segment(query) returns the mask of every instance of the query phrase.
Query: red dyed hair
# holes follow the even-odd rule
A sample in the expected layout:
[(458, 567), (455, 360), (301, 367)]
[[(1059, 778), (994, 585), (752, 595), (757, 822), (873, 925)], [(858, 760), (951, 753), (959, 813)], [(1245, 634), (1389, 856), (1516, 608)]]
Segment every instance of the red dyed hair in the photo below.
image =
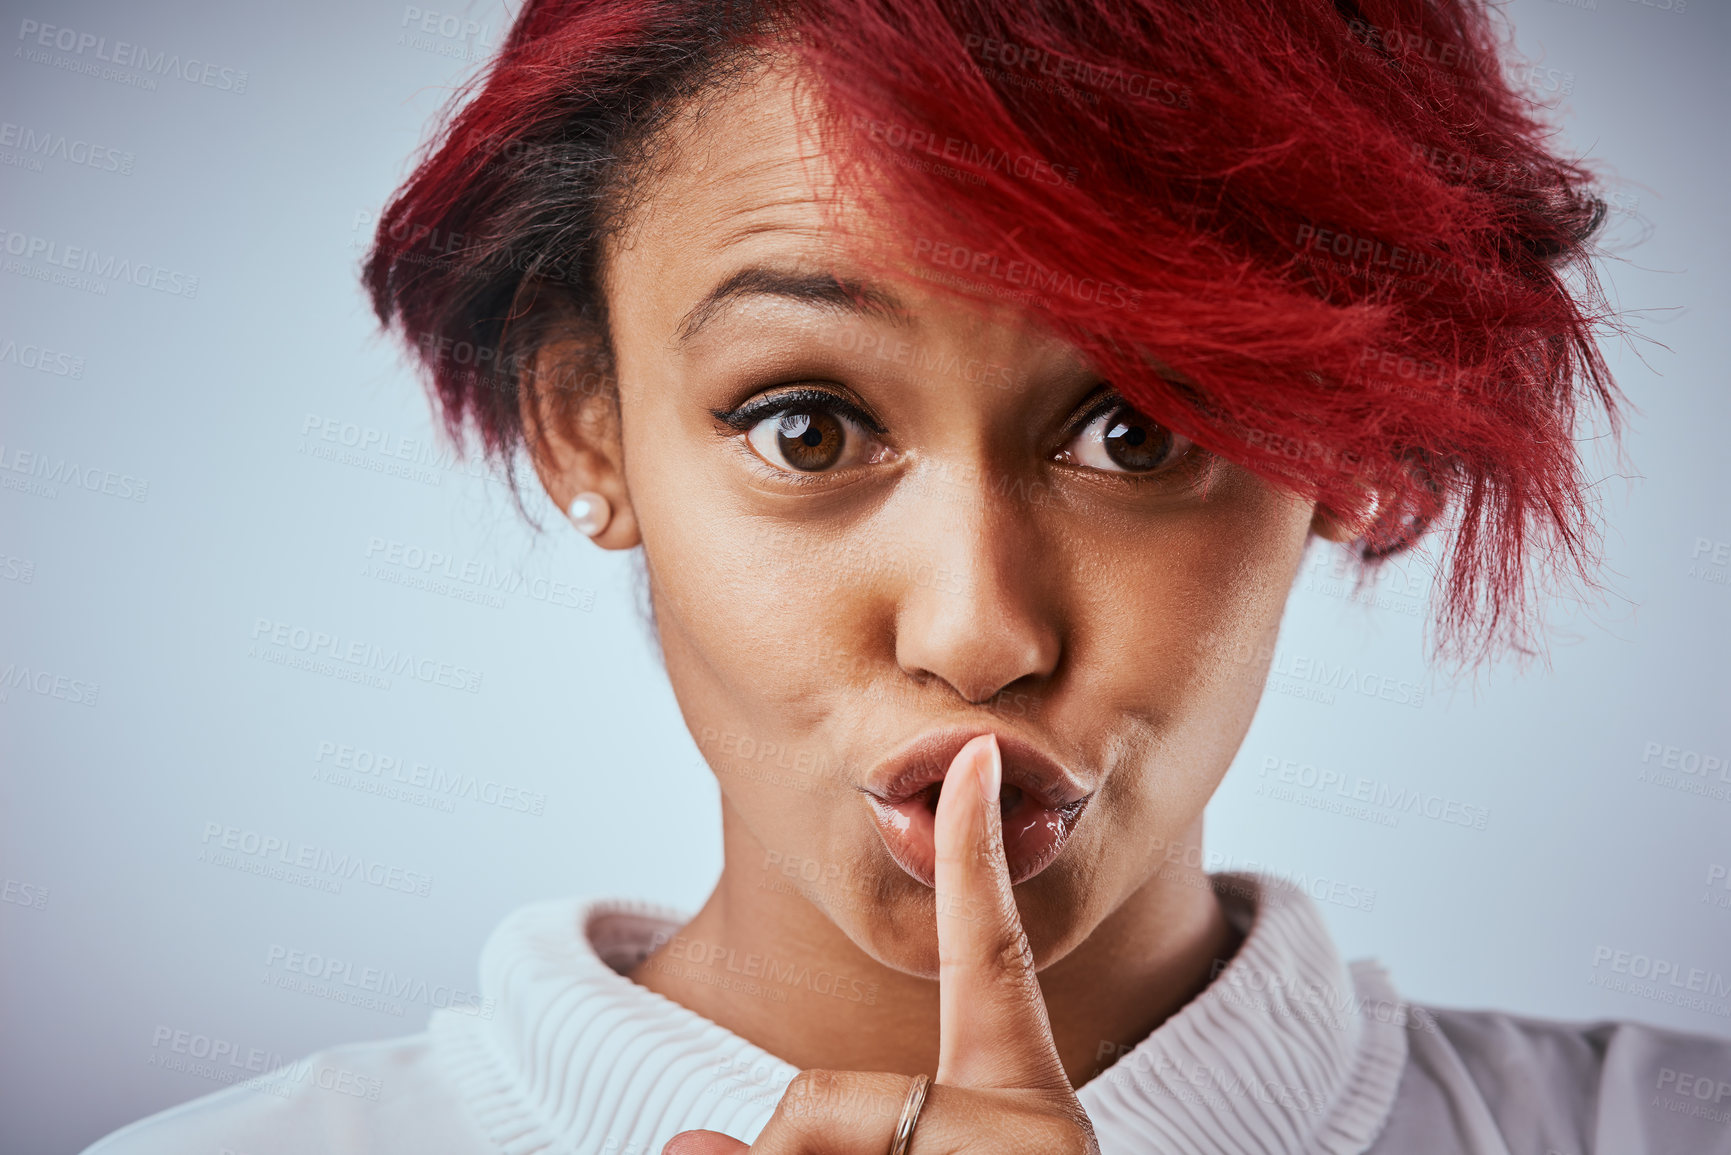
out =
[(1604, 212), (1584, 168), (1552, 151), (1538, 107), (1505, 73), (1496, 26), (1479, 0), (1227, 0), (1203, 6), (1176, 0), (774, 0), (530, 0), (501, 50), (383, 214), (364, 276), (380, 319), (411, 341), (456, 439), (470, 426), (507, 468), (520, 441), (529, 352), (554, 335), (586, 342), (597, 381), (612, 370), (597, 259), (656, 132), (678, 108), (770, 50), (800, 55), (821, 83), (824, 131), (844, 179), (892, 204), (912, 237), (918, 276), (963, 295), (1017, 300), (1084, 352), (1129, 401), (1172, 430), (1369, 528), (1353, 545), (1368, 569), (1444, 524), (1450, 537), (1436, 597), (1437, 650), (1468, 662), (1537, 641), (1536, 594), (1557, 579), (1594, 579), (1598, 537), (1573, 436), (1588, 408), (1619, 424), (1619, 399), (1593, 338), (1603, 303), (1583, 256)]

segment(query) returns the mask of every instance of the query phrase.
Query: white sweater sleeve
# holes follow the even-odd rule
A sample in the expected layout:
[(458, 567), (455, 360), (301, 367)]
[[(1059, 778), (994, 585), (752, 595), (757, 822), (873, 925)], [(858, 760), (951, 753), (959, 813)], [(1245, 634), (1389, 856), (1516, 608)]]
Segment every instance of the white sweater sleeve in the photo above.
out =
[(1409, 1058), (1400, 1080), (1395, 1107), (1369, 1155), (1731, 1155), (1731, 1039), (1691, 1034), (1631, 1022), (1560, 1022), (1485, 1011), (1419, 1008), (1435, 1027), (1409, 1032)]
[(96, 1142), (83, 1155), (443, 1155), (470, 1154), (492, 1150), (447, 1087), (426, 1034), (330, 1048), (274, 1071), (142, 1119)]

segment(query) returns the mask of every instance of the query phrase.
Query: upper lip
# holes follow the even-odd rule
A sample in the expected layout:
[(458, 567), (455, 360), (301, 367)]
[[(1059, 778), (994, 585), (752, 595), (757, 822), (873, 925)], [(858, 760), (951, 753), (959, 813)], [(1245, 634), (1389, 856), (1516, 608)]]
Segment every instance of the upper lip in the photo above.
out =
[(870, 773), (862, 790), (892, 807), (914, 797), (943, 781), (954, 758), (968, 741), (988, 732), (996, 734), (1002, 758), (1002, 783), (1017, 788), (1045, 808), (1055, 810), (1074, 805), (1090, 797), (1093, 791), (1077, 779), (1063, 764), (1030, 742), (988, 727), (944, 729), (923, 734), (907, 743)]

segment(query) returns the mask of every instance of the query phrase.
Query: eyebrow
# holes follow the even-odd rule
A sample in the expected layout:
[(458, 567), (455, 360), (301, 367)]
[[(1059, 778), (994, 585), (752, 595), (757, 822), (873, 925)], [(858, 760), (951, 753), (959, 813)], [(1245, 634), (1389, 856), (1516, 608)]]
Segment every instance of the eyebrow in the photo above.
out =
[(749, 266), (730, 275), (713, 289), (686, 314), (675, 331), (676, 344), (685, 345), (695, 338), (704, 326), (734, 301), (749, 296), (768, 296), (791, 300), (857, 317), (871, 317), (902, 325), (910, 324), (906, 309), (896, 297), (885, 289), (861, 282), (846, 280), (833, 274)]

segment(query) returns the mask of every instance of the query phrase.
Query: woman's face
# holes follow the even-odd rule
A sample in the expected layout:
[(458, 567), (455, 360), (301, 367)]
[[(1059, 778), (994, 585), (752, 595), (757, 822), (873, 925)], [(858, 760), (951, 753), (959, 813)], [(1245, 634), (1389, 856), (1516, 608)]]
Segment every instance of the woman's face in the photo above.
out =
[(1071, 349), (1013, 311), (986, 313), (927, 292), (916, 279), (873, 279), (852, 259), (837, 224), (910, 260), (917, 242), (867, 207), (834, 208), (829, 174), (787, 72), (773, 70), (671, 129), (641, 202), (608, 255), (606, 280), (619, 385), (619, 424), (607, 453), (557, 456), (542, 472), (557, 500), (592, 487), (621, 495), (605, 545), (644, 544), (665, 664), (684, 717), (719, 780), (728, 814), (730, 868), (761, 869), (764, 887), (796, 887), (861, 949), (906, 973), (936, 974), (935, 936), (926, 797), (919, 793), (967, 737), (992, 729), (1005, 745), (1006, 833), (1022, 916), (1039, 966), (1061, 958), (1157, 873), (1167, 848), (1196, 834), (1202, 809), (1234, 756), (1260, 696), (1267, 653), (1313, 521), (1313, 506), (1184, 444), (1125, 408)]

